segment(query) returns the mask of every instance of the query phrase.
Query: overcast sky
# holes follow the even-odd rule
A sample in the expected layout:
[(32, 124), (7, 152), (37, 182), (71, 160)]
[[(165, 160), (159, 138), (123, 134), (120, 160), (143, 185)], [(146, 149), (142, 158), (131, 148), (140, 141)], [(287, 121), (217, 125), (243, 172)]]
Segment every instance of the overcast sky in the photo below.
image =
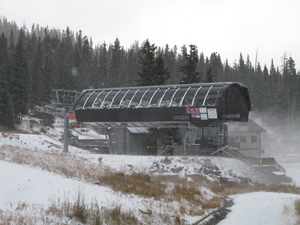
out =
[(73, 32), (82, 30), (83, 34), (92, 38), (94, 44), (111, 43), (118, 37), (123, 47), (127, 48), (137, 40), (141, 43), (148, 38), (151, 44), (164, 47), (167, 43), (171, 47), (177, 45), (178, 49), (185, 45), (195, 44), (198, 48), (199, 52), (203, 52), (205, 56), (209, 56), (213, 52), (219, 52), (223, 62), (228, 58), (229, 64), (233, 65), (234, 60), (238, 60), (241, 52), (245, 60), (249, 54), (251, 62), (255, 63), (256, 51), (258, 60), (262, 65), (266, 64), (269, 69), (272, 58), (276, 66), (281, 66), (284, 52), (295, 60), (297, 70), (300, 70), (300, 0), (79, 0), (0, 0), (0, 16), (6, 17), (8, 21), (15, 21), (18, 26), (26, 25), (29, 30), (33, 23), (52, 28), (54, 27), (64, 31), (68, 25)]

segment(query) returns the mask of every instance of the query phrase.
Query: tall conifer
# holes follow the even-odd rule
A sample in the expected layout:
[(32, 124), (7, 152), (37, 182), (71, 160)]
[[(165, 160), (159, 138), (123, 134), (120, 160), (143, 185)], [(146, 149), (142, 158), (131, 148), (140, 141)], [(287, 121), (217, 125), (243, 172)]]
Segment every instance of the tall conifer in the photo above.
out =
[(124, 73), (123, 75), (122, 70), (122, 47), (120, 46), (120, 42), (117, 37), (117, 39), (115, 41), (113, 46), (112, 47), (112, 51), (111, 60), (109, 68), (109, 78), (110, 86), (113, 87), (120, 86), (121, 82), (122, 83)]
[(201, 81), (201, 77), (199, 72), (197, 72), (197, 65), (199, 61), (198, 51), (196, 45), (189, 45), (190, 49), (189, 54), (187, 52), (186, 54), (183, 48), (183, 55), (184, 55), (186, 60), (186, 64), (180, 67), (180, 70), (184, 75), (181, 80), (185, 83), (198, 83)]
[(20, 35), (17, 43), (14, 58), (14, 68), (11, 70), (13, 71), (12, 78), (13, 81), (10, 86), (10, 93), (11, 93), (13, 98), (12, 98), (15, 111), (15, 118), (17, 119), (21, 119), (24, 114), (25, 116), (28, 112), (29, 106), (29, 87), (30, 83), (29, 74), (26, 60), (25, 55), (25, 40), (26, 42), (25, 32), (21, 29)]

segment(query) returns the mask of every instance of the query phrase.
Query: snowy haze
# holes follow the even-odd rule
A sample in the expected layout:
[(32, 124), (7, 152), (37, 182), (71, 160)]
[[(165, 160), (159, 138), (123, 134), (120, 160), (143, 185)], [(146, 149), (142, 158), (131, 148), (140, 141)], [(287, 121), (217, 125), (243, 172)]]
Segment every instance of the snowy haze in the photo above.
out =
[(281, 66), (282, 62), (281, 58), (286, 51), (287, 57), (292, 56), (298, 70), (300, 63), (300, 31), (299, 26), (300, 16), (299, 12), (300, 0), (254, 0), (250, 1), (240, 0), (166, 0), (162, 1), (156, 0), (112, 0), (108, 1), (100, 0), (77, 1), (71, 0), (30, 0), (26, 1), (12, 0), (0, 0), (0, 15), (4, 16), (10, 21), (14, 21), (20, 26), (24, 24), (29, 28), (34, 23), (44, 27), (55, 28), (65, 30), (68, 25), (72, 31), (82, 30), (83, 34), (92, 38), (94, 44), (111, 43), (118, 37), (123, 47), (127, 48), (137, 40), (141, 43), (148, 38), (150, 42), (163, 47), (167, 44), (172, 48), (175, 44), (179, 48), (185, 45), (195, 44), (198, 48), (199, 52), (203, 52), (207, 57), (213, 52), (219, 52), (224, 62), (227, 57), (230, 64), (239, 59), (240, 52), (245, 58), (249, 54), (251, 62), (255, 64), (256, 52), (258, 60), (262, 65), (266, 64), (269, 68), (272, 58), (276, 66)]

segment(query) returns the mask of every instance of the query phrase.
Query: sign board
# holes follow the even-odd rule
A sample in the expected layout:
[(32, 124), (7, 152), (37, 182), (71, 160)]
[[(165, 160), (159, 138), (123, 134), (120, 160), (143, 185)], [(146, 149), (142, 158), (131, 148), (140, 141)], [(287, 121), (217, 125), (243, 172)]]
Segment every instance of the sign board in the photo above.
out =
[(217, 119), (218, 118), (217, 114), (217, 110), (216, 108), (212, 108), (200, 107), (201, 108), (195, 107), (189, 107), (191, 108), (186, 108), (186, 113), (187, 115), (191, 115), (191, 118), (195, 118), (203, 120), (213, 119)]
[(208, 108), (207, 110), (208, 114), (208, 118), (211, 119), (217, 119), (217, 112), (216, 108)]

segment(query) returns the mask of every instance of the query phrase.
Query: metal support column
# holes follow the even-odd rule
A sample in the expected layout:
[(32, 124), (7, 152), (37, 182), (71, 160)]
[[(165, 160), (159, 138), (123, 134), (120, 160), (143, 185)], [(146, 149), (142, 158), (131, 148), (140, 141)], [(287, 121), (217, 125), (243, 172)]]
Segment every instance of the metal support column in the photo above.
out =
[(126, 135), (127, 125), (125, 124), (121, 124), (119, 134), (119, 154), (126, 154)]
[(111, 135), (108, 127), (105, 127), (104, 130), (105, 130), (105, 134), (106, 140), (108, 144), (109, 149), (109, 153), (113, 153), (113, 154), (115, 153), (114, 150), (111, 138)]
[(68, 148), (69, 134), (69, 117), (67, 115), (68, 111), (68, 107), (65, 108), (64, 124), (64, 145), (63, 152), (68, 152)]

